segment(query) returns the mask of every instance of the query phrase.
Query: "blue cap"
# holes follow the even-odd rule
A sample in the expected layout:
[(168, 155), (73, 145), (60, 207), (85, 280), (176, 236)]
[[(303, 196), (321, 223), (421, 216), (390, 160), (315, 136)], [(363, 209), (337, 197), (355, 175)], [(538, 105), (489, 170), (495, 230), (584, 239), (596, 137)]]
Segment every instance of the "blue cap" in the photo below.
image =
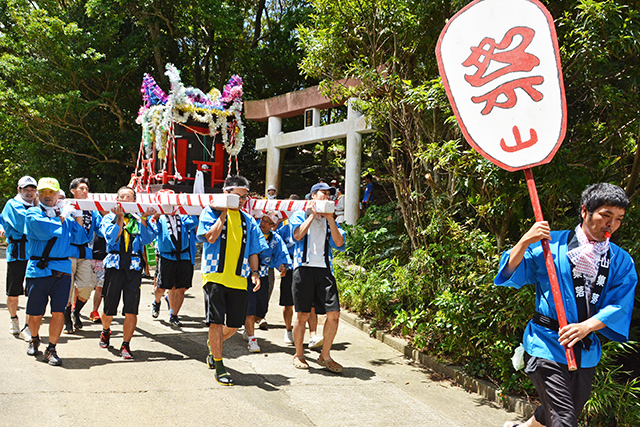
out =
[(331, 188), (327, 183), (321, 182), (322, 183), (318, 183), (312, 186), (311, 189), (310, 193), (313, 194), (320, 190), (330, 190)]

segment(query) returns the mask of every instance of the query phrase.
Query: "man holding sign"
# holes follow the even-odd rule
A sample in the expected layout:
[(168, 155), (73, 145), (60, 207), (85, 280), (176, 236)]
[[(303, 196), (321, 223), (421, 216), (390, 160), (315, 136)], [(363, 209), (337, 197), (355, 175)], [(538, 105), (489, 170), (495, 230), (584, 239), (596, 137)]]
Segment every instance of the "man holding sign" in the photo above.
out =
[[(496, 284), (517, 287), (529, 284), (537, 284), (536, 314), (525, 333), (526, 367), (544, 404), (524, 426), (577, 426), (577, 417), (589, 396), (594, 368), (600, 357), (600, 343), (592, 332), (599, 330), (608, 338), (620, 341), (627, 340), (635, 286), (637, 281), (633, 260), (627, 253), (609, 242), (609, 237), (620, 225), (629, 203), (624, 191), (610, 184), (597, 184), (584, 190), (580, 213), (582, 223), (573, 231), (552, 232), (543, 217), (531, 168), (551, 162), (566, 133), (567, 111), (558, 44), (552, 17), (539, 0), (474, 0), (448, 21), (439, 38), (436, 53), (442, 82), (461, 130), (469, 144), (488, 160), (508, 171), (524, 170), (536, 222), (512, 250), (503, 256)], [(506, 423), (510, 427), (518, 423)]]
[[(536, 313), (527, 326), (523, 339), (525, 354), (525, 370), (534, 384), (543, 405), (536, 410), (534, 417), (521, 426), (577, 426), (577, 418), (589, 397), (595, 368), (600, 359), (601, 343), (593, 332), (598, 331), (610, 340), (621, 342), (628, 340), (637, 277), (633, 260), (627, 252), (609, 241), (610, 236), (620, 227), (629, 203), (623, 189), (611, 184), (602, 183), (589, 186), (582, 194), (580, 217), (581, 222), (574, 230), (552, 231), (546, 221), (536, 222), (512, 249), (503, 254), (495, 285), (519, 288), (527, 284), (536, 284)], [(541, 238), (549, 240), (564, 301), (568, 324), (561, 329), (558, 324), (543, 253), (540, 243)], [(573, 372), (567, 368), (564, 345), (574, 348), (578, 369)], [(515, 422), (506, 426), (518, 426)]]

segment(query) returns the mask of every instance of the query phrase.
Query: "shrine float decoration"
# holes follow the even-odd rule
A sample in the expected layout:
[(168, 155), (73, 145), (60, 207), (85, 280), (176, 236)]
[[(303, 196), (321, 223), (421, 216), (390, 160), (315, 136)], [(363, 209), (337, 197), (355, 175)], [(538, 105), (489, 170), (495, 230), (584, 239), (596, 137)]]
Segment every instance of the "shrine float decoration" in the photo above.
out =
[[(168, 95), (163, 91), (152, 76), (148, 74), (144, 75), (141, 89), (143, 100), (136, 122), (142, 126), (142, 137), (135, 170), (132, 176), (131, 186), (137, 191), (143, 193), (150, 193), (152, 184), (164, 184), (189, 181), (196, 178), (186, 175), (186, 168), (193, 165), (187, 163), (187, 139), (176, 139), (176, 124), (180, 125), (186, 133), (195, 134), (204, 158), (201, 161), (190, 159), (197, 169), (211, 173), (211, 187), (224, 181), (223, 166), (224, 152), (228, 156), (227, 175), (231, 173), (234, 158), (237, 172), (238, 168), (237, 156), (243, 146), (244, 138), (244, 128), (241, 117), (243, 88), (241, 77), (233, 75), (221, 93), (215, 88), (206, 93), (199, 89), (185, 86), (181, 81), (180, 72), (173, 64), (167, 64), (165, 74), (172, 85)], [(201, 139), (202, 135), (221, 139), (223, 150), (217, 150), (215, 141), (210, 148)]]
[[(126, 213), (143, 214), (151, 207), (159, 214), (172, 215), (176, 214), (199, 215), (204, 208), (209, 206), (219, 209), (239, 209), (239, 198), (236, 194), (220, 193), (221, 188), (213, 189), (214, 185), (224, 183), (225, 176), (230, 176), (234, 158), (237, 174), (239, 170), (237, 157), (244, 143), (244, 127), (241, 119), (243, 87), (241, 77), (233, 75), (221, 93), (216, 88), (207, 93), (192, 87), (185, 87), (180, 78), (180, 72), (173, 64), (167, 64), (165, 73), (171, 84), (171, 91), (167, 95), (149, 74), (144, 75), (141, 89), (143, 100), (136, 122), (142, 126), (142, 137), (135, 170), (129, 184), (137, 193), (136, 202), (118, 202), (116, 193), (90, 193), (85, 200), (67, 199), (66, 203), (77, 210), (109, 212), (119, 205)], [(255, 217), (261, 217), (265, 212), (273, 210), (278, 212), (280, 218), (287, 219), (294, 211), (310, 209), (310, 200), (264, 200), (250, 197), (241, 209)], [(193, 194), (189, 185), (179, 189), (168, 188), (175, 184), (196, 179), (183, 173), (189, 165), (187, 159), (197, 166), (197, 170), (209, 172), (211, 176), (209, 190), (216, 194)], [(315, 209), (320, 213), (335, 213), (335, 201), (314, 201)], [(190, 146), (186, 139), (176, 134), (176, 123), (183, 131), (197, 136)], [(188, 150), (202, 147), (203, 160), (194, 160), (194, 156)], [(210, 149), (199, 136), (211, 137), (213, 143)], [(228, 158), (227, 172), (224, 176), (223, 163), (225, 153)], [(162, 167), (157, 170), (158, 163), (162, 161)], [(215, 141), (219, 136), (221, 143)]]

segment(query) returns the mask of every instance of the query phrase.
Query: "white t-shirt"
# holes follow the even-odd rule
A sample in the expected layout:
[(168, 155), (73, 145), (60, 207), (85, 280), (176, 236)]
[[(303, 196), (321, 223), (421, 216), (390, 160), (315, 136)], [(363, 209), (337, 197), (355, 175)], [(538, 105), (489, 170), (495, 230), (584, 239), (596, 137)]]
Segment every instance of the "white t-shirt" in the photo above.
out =
[(316, 217), (312, 222), (307, 235), (307, 258), (309, 263), (304, 266), (324, 268), (327, 267), (325, 259), (325, 246), (327, 231), (327, 223), (325, 218), (320, 217)]

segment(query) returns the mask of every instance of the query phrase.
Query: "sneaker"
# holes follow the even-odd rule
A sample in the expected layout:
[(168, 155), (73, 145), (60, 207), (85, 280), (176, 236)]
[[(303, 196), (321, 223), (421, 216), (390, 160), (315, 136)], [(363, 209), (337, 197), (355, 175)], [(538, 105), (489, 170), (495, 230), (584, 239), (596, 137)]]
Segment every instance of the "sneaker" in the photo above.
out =
[(268, 326), (266, 319), (261, 319), (258, 323), (258, 328), (262, 330), (267, 330)]
[(245, 341), (249, 341), (249, 338), (245, 329), (242, 333), (242, 336)]
[(39, 354), (40, 353), (38, 349), (40, 343), (40, 339), (38, 338), (32, 338), (29, 342), (27, 352), (27, 354), (31, 356), (35, 356)]
[(323, 344), (323, 336), (315, 335), (311, 337), (310, 337), (308, 345), (309, 348), (318, 348), (322, 346)]
[(25, 325), (20, 332), (19, 336), (24, 340), (24, 341), (29, 342), (32, 338), (30, 331), (30, 329), (28, 325)]
[(160, 307), (160, 302), (153, 302), (152, 305), (151, 310), (152, 316), (153, 318), (157, 318), (159, 317)]
[(128, 360), (133, 359), (133, 357), (131, 353), (130, 346), (127, 344), (123, 344), (120, 349), (120, 354), (123, 359)]
[(73, 320), (74, 328), (77, 330), (81, 330), (83, 327), (83, 323), (81, 320), (79, 313), (78, 313), (74, 311), (73, 314)]
[(64, 333), (66, 334), (70, 334), (74, 332), (73, 324), (71, 316), (71, 306), (67, 306), (64, 313), (64, 318), (65, 322)]
[(169, 321), (172, 326), (180, 328), (183, 326), (179, 319), (177, 315), (171, 315)]
[(284, 339), (284, 343), (288, 345), (290, 345), (294, 343), (293, 338), (293, 331), (291, 330), (286, 330), (285, 332)]
[(257, 353), (260, 352), (260, 348), (257, 341), (257, 338), (253, 337), (248, 342), (248, 348), (249, 352), (253, 353)]
[(101, 321), (101, 318), (99, 312), (96, 310), (95, 310), (90, 313), (90, 320), (91, 320), (95, 323), (97, 323)]
[(16, 335), (20, 333), (19, 321), (18, 317), (14, 317), (16, 318), (11, 318), (9, 332), (14, 335)]
[(101, 348), (105, 348), (109, 347), (111, 333), (110, 329), (108, 330), (104, 330), (101, 332), (99, 344)]
[(45, 361), (47, 361), (49, 365), (54, 366), (60, 366), (62, 365), (62, 361), (58, 356), (55, 348), (47, 348), (45, 352), (44, 357)]

